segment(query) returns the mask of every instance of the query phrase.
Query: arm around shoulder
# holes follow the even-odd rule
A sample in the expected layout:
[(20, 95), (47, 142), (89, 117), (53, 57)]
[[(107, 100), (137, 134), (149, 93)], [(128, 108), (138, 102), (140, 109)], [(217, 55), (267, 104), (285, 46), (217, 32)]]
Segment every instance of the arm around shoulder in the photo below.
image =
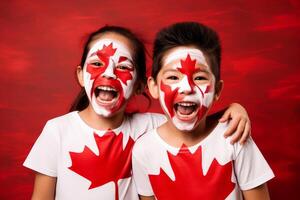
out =
[(48, 200), (54, 200), (55, 198), (55, 192), (56, 182), (57, 178), (55, 177), (48, 176), (40, 173), (36, 173), (34, 187), (32, 196), (31, 200), (41, 200), (39, 199)]
[(153, 196), (145, 196), (139, 195), (140, 199), (141, 200), (155, 200), (155, 197)]
[(268, 190), (266, 182), (265, 184), (263, 184), (252, 189), (243, 191), (243, 195), (245, 200), (268, 200), (270, 199)]

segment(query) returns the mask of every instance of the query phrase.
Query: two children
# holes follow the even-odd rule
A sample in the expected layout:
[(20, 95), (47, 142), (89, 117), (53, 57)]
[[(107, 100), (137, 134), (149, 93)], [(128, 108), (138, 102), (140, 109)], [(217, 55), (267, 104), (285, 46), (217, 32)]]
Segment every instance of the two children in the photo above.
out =
[[(150, 113), (129, 115), (125, 113), (125, 108), (128, 101), (142, 86), (146, 79), (146, 70), (144, 46), (135, 35), (125, 28), (112, 26), (106, 26), (91, 34), (86, 43), (80, 65), (77, 69), (78, 80), (83, 88), (73, 107), (74, 111), (48, 121), (23, 165), (37, 172), (32, 199), (108, 199), (124, 199), (133, 200), (139, 198), (131, 176), (131, 153), (133, 145), (137, 138), (146, 132), (161, 125), (165, 120), (163, 115)], [(246, 113), (238, 106), (232, 106), (233, 119), (236, 113), (243, 116), (242, 126), (249, 121)]]
[(136, 143), (133, 149), (133, 175), (138, 192), (142, 199), (156, 199), (160, 200), (169, 199), (175, 200), (188, 199), (268, 199), (267, 181), (275, 176), (251, 138), (243, 145), (237, 144), (231, 145), (228, 138), (224, 138), (223, 134), (228, 127), (228, 123), (220, 123), (216, 120), (207, 118), (207, 113), (214, 102), (218, 100), (224, 83), (220, 78), (221, 47), (217, 33), (205, 26), (194, 22), (185, 22), (172, 25), (162, 30), (157, 34), (154, 46), (152, 76), (148, 80), (148, 86), (151, 94), (154, 98), (159, 99), (161, 105), (168, 120), (159, 127), (144, 134)]

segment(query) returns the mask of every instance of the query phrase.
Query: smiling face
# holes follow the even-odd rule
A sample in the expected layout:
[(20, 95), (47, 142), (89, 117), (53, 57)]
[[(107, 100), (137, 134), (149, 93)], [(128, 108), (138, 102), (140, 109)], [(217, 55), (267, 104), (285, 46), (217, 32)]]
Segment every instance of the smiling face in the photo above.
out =
[(203, 53), (199, 49), (187, 47), (176, 47), (165, 54), (160, 71), (157, 76), (157, 86), (159, 101), (164, 111), (169, 117), (176, 128), (183, 131), (190, 131), (195, 129), (206, 114), (214, 100), (215, 78), (209, 66)]
[(109, 34), (101, 37), (93, 43), (88, 53), (83, 69), (83, 84), (90, 102), (95, 112), (100, 115), (107, 117), (111, 116), (122, 108), (124, 108), (133, 91), (137, 76), (128, 42), (124, 37), (114, 34)]

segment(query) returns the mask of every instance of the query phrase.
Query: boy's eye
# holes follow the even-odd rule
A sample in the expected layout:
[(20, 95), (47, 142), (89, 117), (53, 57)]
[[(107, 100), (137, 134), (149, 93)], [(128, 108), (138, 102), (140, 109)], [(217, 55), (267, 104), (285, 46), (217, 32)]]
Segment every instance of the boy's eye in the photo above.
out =
[(207, 78), (203, 76), (197, 76), (193, 79), (197, 81), (200, 80), (207, 80)]
[(95, 61), (97, 62), (92, 62), (92, 65), (99, 67), (103, 66), (104, 64), (101, 62), (99, 62)]
[(176, 76), (168, 76), (167, 79), (170, 80), (177, 80), (180, 79)]

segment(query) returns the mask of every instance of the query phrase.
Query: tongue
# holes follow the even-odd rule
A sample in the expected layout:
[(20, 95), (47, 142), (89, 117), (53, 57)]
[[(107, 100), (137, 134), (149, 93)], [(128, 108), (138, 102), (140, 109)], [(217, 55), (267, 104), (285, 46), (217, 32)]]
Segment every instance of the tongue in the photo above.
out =
[(180, 114), (186, 115), (190, 115), (192, 112), (193, 114), (194, 108), (193, 106), (182, 106), (178, 105), (177, 109)]
[(102, 100), (107, 101), (111, 101), (114, 97), (114, 93), (109, 91), (100, 91), (98, 97), (99, 98)]

